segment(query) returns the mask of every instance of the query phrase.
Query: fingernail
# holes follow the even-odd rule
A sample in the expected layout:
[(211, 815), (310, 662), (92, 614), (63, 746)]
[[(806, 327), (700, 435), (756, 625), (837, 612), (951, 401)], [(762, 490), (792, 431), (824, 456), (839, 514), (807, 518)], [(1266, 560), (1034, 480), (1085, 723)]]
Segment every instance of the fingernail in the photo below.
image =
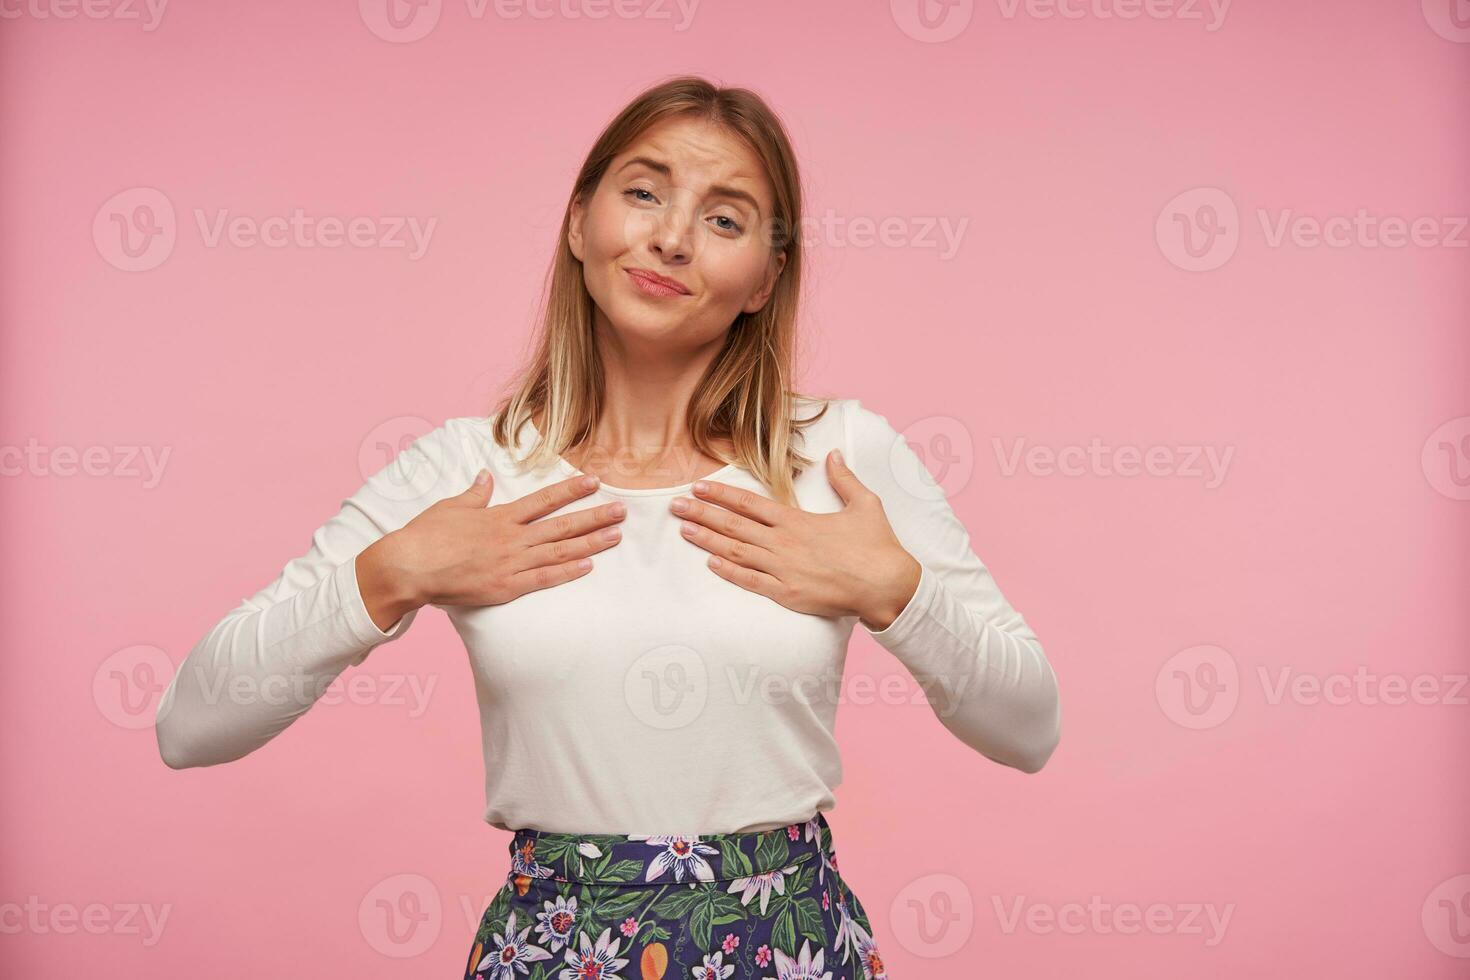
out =
[(693, 484), (692, 489), (696, 492), (705, 492), (708, 488), (708, 484), (704, 481), (698, 481)]
[(476, 486), (482, 486), (487, 483), (489, 474), (487, 469), (482, 468), (477, 474), (474, 482)]
[(588, 489), (592, 489), (596, 487), (598, 483), (598, 478), (594, 475), (588, 475), (583, 478), (582, 483), (583, 488)]
[(838, 465), (844, 465), (842, 454), (840, 450), (833, 450), (833, 458)]
[(687, 498), (677, 498), (673, 501), (672, 508), (677, 513), (684, 513), (688, 508), (689, 504)]

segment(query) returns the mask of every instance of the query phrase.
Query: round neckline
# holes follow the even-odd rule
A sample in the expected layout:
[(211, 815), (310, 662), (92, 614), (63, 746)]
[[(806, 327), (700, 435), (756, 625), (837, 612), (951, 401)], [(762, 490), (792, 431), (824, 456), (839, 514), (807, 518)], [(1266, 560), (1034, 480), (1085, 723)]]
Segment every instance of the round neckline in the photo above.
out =
[[(728, 463), (720, 468), (696, 480), (675, 486), (647, 488), (626, 488), (608, 484), (600, 478), (596, 490), (604, 490), (619, 496), (652, 496), (676, 494), (691, 491), (695, 482), (714, 480), (738, 468), (735, 464)], [(590, 475), (574, 466), (559, 454), (554, 455), (557, 468), (569, 476)], [(528, 414), (525, 424), (537, 440), (543, 437)]]

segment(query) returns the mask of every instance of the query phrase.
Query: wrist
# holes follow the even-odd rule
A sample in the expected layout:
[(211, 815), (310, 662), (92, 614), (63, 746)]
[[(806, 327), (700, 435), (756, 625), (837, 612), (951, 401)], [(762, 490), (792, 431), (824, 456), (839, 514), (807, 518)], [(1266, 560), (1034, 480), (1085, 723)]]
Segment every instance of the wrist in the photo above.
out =
[(408, 561), (401, 532), (392, 532), (374, 542), (358, 556), (356, 567), (357, 580), (364, 602), (376, 624), (385, 631), (408, 613), (421, 607), (428, 601)]
[(922, 572), (922, 565), (907, 552), (903, 552), (902, 559), (894, 564), (894, 570), (885, 576), (863, 608), (858, 611), (861, 622), (871, 631), (878, 632), (888, 628), (903, 611), (916, 593)]

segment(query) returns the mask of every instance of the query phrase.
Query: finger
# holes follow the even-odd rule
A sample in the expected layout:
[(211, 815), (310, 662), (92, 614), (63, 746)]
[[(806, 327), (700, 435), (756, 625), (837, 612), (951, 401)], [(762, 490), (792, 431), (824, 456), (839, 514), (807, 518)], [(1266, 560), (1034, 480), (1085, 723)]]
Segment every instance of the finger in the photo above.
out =
[[(793, 509), (771, 499), (745, 489), (714, 481), (697, 481), (693, 490), (697, 497), (716, 503), (729, 510), (769, 526), (775, 526), (782, 518), (785, 512)], [(699, 489), (701, 483), (705, 489)]]
[(488, 503), (493, 491), (493, 476), (488, 468), (482, 468), (469, 488), (459, 495), (457, 499), (468, 506), (483, 507)]
[(523, 552), (524, 560), (520, 567), (531, 568), (542, 566), (551, 566), (568, 561), (589, 556), (612, 547), (621, 539), (621, 527), (611, 526), (577, 537), (552, 541), (528, 548)]
[(590, 532), (623, 519), (626, 514), (626, 505), (617, 501), (603, 506), (587, 508), (531, 522), (526, 527), (525, 540), (528, 545), (538, 545), (546, 542), (570, 538)]
[(846, 505), (850, 504), (855, 498), (872, 493), (846, 465), (839, 450), (834, 449), (827, 456), (826, 461), (828, 481)]
[(779, 580), (764, 572), (744, 567), (713, 555), (707, 564), (717, 574), (736, 585), (747, 590), (776, 600), (776, 596), (781, 593), (783, 586)]
[(714, 503), (686, 498), (675, 498), (686, 501), (687, 507), (682, 513), (674, 511), (676, 515), (705, 526), (728, 537), (734, 538), (769, 549), (774, 539), (772, 528)]
[(510, 581), (519, 595), (552, 587), (582, 576), (588, 573), (592, 567), (590, 558), (583, 558), (556, 565), (544, 565), (510, 575)]
[(681, 533), (684, 537), (705, 550), (741, 565), (765, 571), (774, 571), (775, 554), (764, 548), (729, 537), (693, 522), (682, 522)]
[(511, 514), (524, 524), (551, 513), (570, 502), (585, 496), (595, 490), (598, 484), (597, 477), (590, 475), (578, 475), (541, 488), (505, 505)]

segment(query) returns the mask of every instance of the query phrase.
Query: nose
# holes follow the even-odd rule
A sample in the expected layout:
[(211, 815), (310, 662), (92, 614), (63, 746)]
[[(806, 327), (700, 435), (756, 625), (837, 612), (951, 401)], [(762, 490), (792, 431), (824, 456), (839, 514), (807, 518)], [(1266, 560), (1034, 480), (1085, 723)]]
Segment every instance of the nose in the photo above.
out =
[(691, 223), (692, 209), (671, 202), (659, 215), (651, 232), (649, 247), (666, 262), (673, 264), (686, 262), (691, 258), (695, 248), (694, 236), (696, 232)]

